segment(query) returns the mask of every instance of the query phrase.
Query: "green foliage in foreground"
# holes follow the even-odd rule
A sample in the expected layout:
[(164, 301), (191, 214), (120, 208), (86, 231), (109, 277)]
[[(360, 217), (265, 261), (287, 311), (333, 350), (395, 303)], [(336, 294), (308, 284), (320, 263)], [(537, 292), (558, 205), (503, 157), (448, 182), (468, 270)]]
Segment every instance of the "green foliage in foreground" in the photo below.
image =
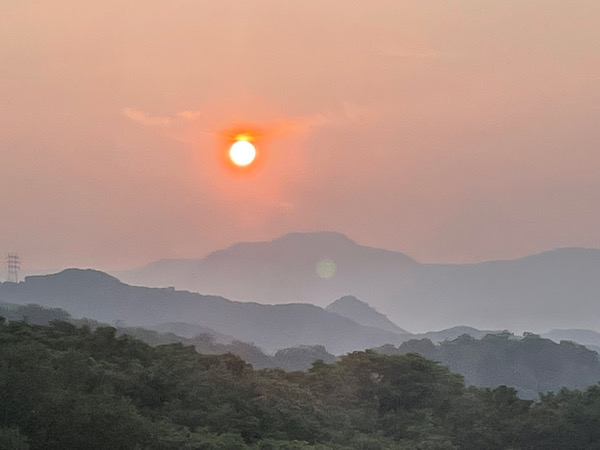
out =
[(257, 371), (234, 355), (208, 356), (198, 354), (192, 347), (176, 344), (153, 347), (127, 336), (117, 337), (114, 328), (82, 329), (61, 321), (44, 327), (15, 322), (0, 324), (0, 449), (437, 449), (600, 449), (600, 385), (593, 386), (584, 392), (564, 390), (543, 396), (540, 402), (518, 399), (514, 390), (504, 387), (495, 389), (465, 388), (462, 379), (438, 364), (414, 354), (389, 356), (367, 351), (353, 353), (332, 364), (317, 362), (308, 372), (288, 372), (272, 369)]

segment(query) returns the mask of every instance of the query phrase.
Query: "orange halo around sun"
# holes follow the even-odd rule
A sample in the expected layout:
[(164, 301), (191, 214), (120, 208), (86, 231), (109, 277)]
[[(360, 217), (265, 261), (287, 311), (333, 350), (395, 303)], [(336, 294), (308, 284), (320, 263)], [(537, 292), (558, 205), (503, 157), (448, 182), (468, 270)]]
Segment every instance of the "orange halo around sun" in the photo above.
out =
[(243, 176), (254, 172), (264, 163), (264, 135), (262, 131), (251, 125), (242, 125), (228, 130), (224, 130), (219, 134), (222, 140), (219, 149), (223, 161), (232, 174)]

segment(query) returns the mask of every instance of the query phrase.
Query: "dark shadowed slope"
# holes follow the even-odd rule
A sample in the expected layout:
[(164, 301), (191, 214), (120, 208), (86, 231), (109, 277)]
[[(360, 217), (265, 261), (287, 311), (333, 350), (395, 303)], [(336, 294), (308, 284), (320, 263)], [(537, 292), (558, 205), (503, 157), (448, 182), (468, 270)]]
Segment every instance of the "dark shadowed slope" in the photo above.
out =
[(253, 343), (268, 352), (301, 345), (323, 345), (332, 353), (339, 354), (389, 343), (399, 343), (403, 340), (401, 335), (371, 327), (367, 327), (313, 305), (302, 304), (269, 305), (236, 302), (215, 296), (208, 296), (166, 288), (162, 289), (130, 286), (122, 283), (115, 278), (98, 271), (70, 269), (54, 275), (29, 277), (22, 284), (4, 283), (0, 285), (0, 301), (18, 304), (36, 303), (47, 306), (64, 308), (75, 317), (87, 317), (110, 323), (120, 320), (132, 325), (152, 325), (167, 322), (186, 322), (208, 327), (222, 334), (232, 336), (241, 341)]

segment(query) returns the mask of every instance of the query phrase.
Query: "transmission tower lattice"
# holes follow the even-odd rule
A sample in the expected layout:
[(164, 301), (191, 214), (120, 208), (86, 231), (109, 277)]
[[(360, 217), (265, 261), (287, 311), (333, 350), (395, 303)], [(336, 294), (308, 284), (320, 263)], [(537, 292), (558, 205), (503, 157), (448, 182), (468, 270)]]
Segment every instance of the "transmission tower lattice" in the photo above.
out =
[(7, 267), (7, 281), (17, 283), (19, 280), (18, 276), (18, 272), (20, 268), (20, 259), (17, 253), (7, 253), (5, 260)]

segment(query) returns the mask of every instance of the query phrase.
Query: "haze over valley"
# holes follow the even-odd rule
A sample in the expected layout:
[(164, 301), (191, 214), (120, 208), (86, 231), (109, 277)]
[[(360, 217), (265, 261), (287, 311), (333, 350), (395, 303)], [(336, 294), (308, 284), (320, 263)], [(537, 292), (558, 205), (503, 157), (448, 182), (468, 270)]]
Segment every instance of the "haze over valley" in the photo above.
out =
[(473, 264), (422, 264), (402, 253), (362, 246), (338, 233), (324, 232), (320, 233), (292, 233), (268, 242), (239, 243), (196, 260), (162, 260), (132, 271), (116, 273), (117, 277), (130, 284), (176, 288), (218, 295), (234, 300), (276, 304), (298, 302), (315, 304), (323, 307), (344, 295), (352, 295), (376, 308), (401, 327), (412, 332), (423, 332), (460, 325), (471, 325), (479, 328), (542, 332), (555, 328), (598, 328), (596, 317), (600, 317), (600, 250), (576, 248), (557, 249), (515, 260), (495, 261)]
[(4, 263), (0, 276), (0, 449), (23, 450), (585, 450), (600, 449), (600, 109), (600, 0), (452, 0), (204, 1), (102, 0), (0, 1), (0, 250)]
[[(578, 395), (593, 396), (600, 380), (600, 336), (589, 316), (598, 317), (598, 309), (600, 249), (560, 249), (517, 260), (465, 265), (424, 265), (401, 253), (361, 246), (339, 233), (291, 233), (270, 242), (240, 243), (199, 260), (164, 260), (118, 275), (122, 278), (165, 287), (136, 286), (94, 269), (67, 269), (54, 274), (27, 276), (24, 281), (0, 283), (0, 336), (0, 345), (39, 338), (36, 362), (18, 371), (26, 374), (39, 364), (39, 345), (49, 345), (49, 351), (66, 348), (62, 338), (82, 351), (93, 351), (85, 360), (95, 362), (111, 352), (157, 352), (170, 359), (186, 348), (234, 372), (228, 376), (220, 368), (211, 378), (216, 384), (228, 379), (240, 384), (243, 370), (254, 379), (279, 373), (299, 379), (317, 376), (318, 370), (334, 371), (356, 358), (368, 360), (369, 381), (360, 380), (358, 389), (407, 375), (407, 368), (394, 368), (386, 376), (377, 372), (388, 364), (410, 364), (418, 374), (398, 384), (409, 387), (405, 399), (422, 389), (423, 383), (413, 385), (415, 377), (429, 377), (436, 369), (457, 377), (459, 391), (493, 396), (492, 408), (500, 408), (497, 397), (525, 412), (529, 407), (546, 408), (555, 396)], [(220, 417), (213, 427), (194, 431), (195, 440), (218, 442), (216, 448), (229, 448), (228, 431), (238, 429)], [(47, 438), (22, 437), (21, 428), (0, 428), (0, 443), (40, 442), (39, 448), (47, 447)], [(524, 325), (555, 328), (543, 334), (511, 332), (511, 327)], [(120, 356), (118, 379), (134, 376), (141, 369), (122, 366), (128, 357)], [(67, 439), (89, 441), (90, 424), (84, 424), (82, 433), (61, 432)], [(556, 442), (575, 442), (582, 431), (577, 427)], [(469, 435), (454, 427), (445, 433), (457, 442)], [(295, 424), (285, 436), (277, 426), (272, 436), (288, 439), (299, 431)], [(163, 434), (151, 438), (156, 448), (169, 448)], [(501, 440), (524, 439), (528, 431), (511, 432)], [(143, 380), (156, 380), (153, 367), (148, 367)], [(384, 438), (388, 449), (397, 448), (395, 439)], [(359, 292), (369, 303), (349, 293), (335, 298), (340, 292)], [(178, 371), (178, 363), (169, 362), (168, 373)], [(267, 379), (265, 390), (282, 383)], [(322, 304), (330, 296), (336, 299), (324, 305), (311, 304), (310, 299)], [(453, 385), (449, 378), (435, 383), (445, 386)], [(239, 399), (220, 399), (211, 401), (239, 403)], [(124, 436), (112, 433), (115, 442), (123, 442)], [(69, 384), (62, 395), (72, 395), (73, 387)], [(133, 442), (143, 442), (144, 438), (129, 434)], [(377, 395), (378, 402), (387, 403), (386, 396)], [(153, 423), (144, 436), (157, 431)], [(416, 325), (429, 331), (415, 334)], [(66, 370), (84, 371), (81, 364)], [(264, 425), (259, 426), (265, 436), (271, 436)], [(358, 442), (341, 439), (357, 449)], [(430, 440), (428, 431), (417, 439)], [(242, 433), (236, 442), (246, 446)], [(126, 390), (123, 399), (135, 398)], [(375, 439), (371, 430), (364, 439)], [(454, 323), (444, 329), (436, 325)], [(195, 391), (196, 383), (185, 391)], [(244, 421), (255, 416), (244, 414)], [(190, 433), (181, 442), (190, 441)]]

